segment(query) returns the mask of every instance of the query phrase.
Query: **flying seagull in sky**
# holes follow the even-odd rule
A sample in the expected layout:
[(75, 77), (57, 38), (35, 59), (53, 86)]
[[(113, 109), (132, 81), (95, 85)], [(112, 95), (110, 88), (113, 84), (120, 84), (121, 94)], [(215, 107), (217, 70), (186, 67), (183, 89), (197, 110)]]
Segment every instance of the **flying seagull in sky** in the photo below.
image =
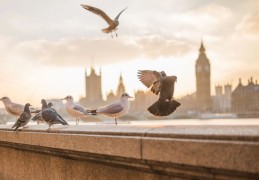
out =
[(11, 101), (9, 97), (3, 97), (0, 99), (4, 104), (5, 108), (8, 113), (16, 117), (17, 118), (23, 113), (24, 109), (24, 105), (18, 104)]
[(66, 103), (66, 109), (68, 113), (72, 116), (76, 118), (76, 125), (80, 124), (79, 123), (80, 118), (83, 118), (89, 116), (87, 115), (91, 115), (90, 110), (91, 109), (86, 109), (78, 104), (74, 103), (73, 97), (69, 95), (64, 98), (60, 100), (64, 100), (68, 101)]
[(12, 128), (16, 128), (13, 130), (15, 131), (20, 127), (27, 125), (31, 117), (31, 113), (29, 107), (30, 106), (32, 106), (28, 103), (24, 106), (24, 110), (16, 122), (12, 127)]
[(102, 28), (102, 32), (107, 33), (111, 33), (112, 38), (113, 37), (112, 32), (115, 32), (116, 36), (118, 36), (116, 32), (117, 28), (119, 24), (119, 21), (118, 20), (122, 12), (128, 8), (123, 9), (116, 17), (113, 21), (104, 11), (103, 11), (97, 8), (87, 5), (81, 4), (81, 6), (85, 9), (90, 11), (95, 14), (100, 16), (101, 17), (107, 22), (109, 26), (107, 28), (103, 29)]
[(133, 98), (127, 93), (123, 93), (120, 100), (102, 107), (98, 108), (94, 110), (91, 110), (91, 112), (93, 115), (102, 114), (107, 115), (107, 116), (115, 118), (115, 123), (117, 126), (117, 117), (119, 117), (125, 114), (129, 110), (130, 104), (129, 98)]
[(151, 105), (148, 109), (149, 112), (156, 116), (165, 116), (169, 115), (174, 112), (176, 108), (180, 106), (180, 103), (175, 100), (174, 100), (173, 96), (174, 92), (174, 85), (178, 77), (174, 76), (167, 76), (165, 72), (164, 71), (160, 72), (149, 70), (139, 70), (138, 72), (138, 76), (139, 80), (147, 87), (152, 89), (151, 90), (154, 94), (158, 95), (159, 93), (159, 99), (155, 103)]

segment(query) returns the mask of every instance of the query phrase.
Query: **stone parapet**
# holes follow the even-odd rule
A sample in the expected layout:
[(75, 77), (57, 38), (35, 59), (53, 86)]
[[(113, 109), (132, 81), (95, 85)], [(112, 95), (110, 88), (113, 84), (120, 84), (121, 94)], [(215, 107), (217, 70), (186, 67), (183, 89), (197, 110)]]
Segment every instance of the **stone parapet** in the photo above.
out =
[[(151, 126), (143, 125), (139, 126), (127, 125), (86, 125), (63, 127), (65, 126), (56, 126), (48, 132), (46, 125), (32, 125), (17, 132), (10, 130), (11, 126), (0, 126), (0, 155), (2, 160), (0, 164), (0, 179), (16, 179), (21, 176), (24, 180), (33, 178), (42, 179), (49, 177), (46, 179), (68, 179), (72, 176), (75, 179), (83, 179), (82, 176), (93, 177), (101, 177), (105, 179), (126, 179), (130, 178), (139, 179), (171, 179), (172, 177), (181, 179), (185, 178), (228, 179), (259, 179), (259, 126)], [(58, 168), (48, 168), (56, 166)]]

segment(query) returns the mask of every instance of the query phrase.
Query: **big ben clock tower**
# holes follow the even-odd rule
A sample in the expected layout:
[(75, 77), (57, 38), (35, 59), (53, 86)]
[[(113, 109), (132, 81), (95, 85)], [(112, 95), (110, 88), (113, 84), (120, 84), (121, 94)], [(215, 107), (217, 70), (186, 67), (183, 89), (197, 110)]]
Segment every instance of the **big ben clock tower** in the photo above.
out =
[(197, 107), (199, 112), (203, 112), (210, 111), (212, 108), (212, 103), (210, 91), (210, 64), (209, 60), (206, 55), (205, 50), (203, 43), (202, 41), (201, 44), (199, 51), (200, 52), (199, 55), (198, 60), (197, 58), (195, 68), (196, 74), (196, 87), (197, 103)]

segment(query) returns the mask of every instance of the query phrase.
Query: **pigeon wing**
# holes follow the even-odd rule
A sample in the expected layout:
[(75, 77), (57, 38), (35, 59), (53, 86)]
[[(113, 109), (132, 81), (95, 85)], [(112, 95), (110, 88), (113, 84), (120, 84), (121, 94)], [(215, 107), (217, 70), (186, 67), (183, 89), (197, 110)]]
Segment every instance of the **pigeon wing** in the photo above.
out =
[(17, 121), (19, 121), (21, 123), (25, 123), (30, 117), (28, 113), (24, 112), (23, 112), (20, 117), (19, 117)]
[(41, 113), (41, 115), (42, 119), (48, 123), (49, 123), (55, 120), (57, 115), (56, 115), (54, 111), (49, 108), (44, 109)]
[(31, 119), (34, 121), (42, 119), (41, 118), (41, 112), (37, 114)]
[(57, 113), (57, 117), (55, 121), (59, 121), (57, 122), (63, 125), (68, 125), (68, 123), (58, 114)]
[(10, 105), (8, 109), (12, 114), (21, 115), (22, 111), (23, 113), (24, 107), (25, 106), (18, 104), (14, 104), (14, 103)]
[(88, 5), (82, 5), (84, 4), (80, 5), (85, 9), (88, 10), (93, 13), (100, 16), (101, 17), (110, 25), (114, 24), (113, 20), (109, 17), (106, 13), (99, 9)]
[(82, 107), (76, 104), (73, 108), (73, 109), (82, 113), (86, 114), (86, 110)]
[(123, 107), (121, 103), (119, 102), (117, 102), (112, 104), (99, 108), (98, 110), (97, 108), (97, 113), (110, 114), (116, 114), (122, 111), (123, 109)]
[(128, 8), (123, 9), (119, 14), (118, 14), (114, 20), (114, 21), (118, 21), (119, 18), (122, 12), (126, 10)]
[(139, 70), (138, 73), (138, 77), (139, 79), (145, 86), (149, 88), (151, 87), (151, 91), (155, 94), (157, 95), (160, 91), (160, 82), (163, 77), (167, 75), (163, 72), (164, 71), (160, 72), (149, 70)]

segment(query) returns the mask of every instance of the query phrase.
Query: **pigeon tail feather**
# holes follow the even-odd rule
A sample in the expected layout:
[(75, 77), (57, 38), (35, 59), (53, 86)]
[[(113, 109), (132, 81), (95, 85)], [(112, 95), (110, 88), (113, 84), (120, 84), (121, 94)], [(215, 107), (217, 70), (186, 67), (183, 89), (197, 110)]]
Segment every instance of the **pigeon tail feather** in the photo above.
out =
[(158, 99), (160, 100), (157, 101), (148, 108), (148, 111), (152, 114), (156, 116), (167, 116), (174, 112), (181, 104), (175, 100), (170, 101), (172, 102), (167, 102), (163, 100)]

